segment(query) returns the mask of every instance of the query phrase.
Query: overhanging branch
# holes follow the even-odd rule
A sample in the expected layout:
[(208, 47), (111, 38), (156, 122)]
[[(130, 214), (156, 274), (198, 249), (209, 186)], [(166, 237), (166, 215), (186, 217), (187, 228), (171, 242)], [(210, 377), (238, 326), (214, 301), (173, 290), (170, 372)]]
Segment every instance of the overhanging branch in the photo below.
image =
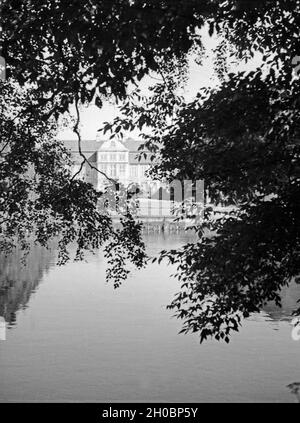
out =
[(72, 178), (72, 180), (81, 172), (85, 163), (87, 163), (90, 168), (96, 171), (103, 176), (109, 181), (117, 185), (117, 181), (109, 177), (106, 173), (99, 170), (96, 166), (92, 165), (85, 155), (82, 151), (81, 144), (81, 136), (79, 130), (80, 116), (78, 104), (79, 100), (77, 94), (75, 98), (76, 119), (75, 125), (73, 129), (73, 132), (77, 135), (78, 141), (78, 151), (83, 160), (79, 169)]

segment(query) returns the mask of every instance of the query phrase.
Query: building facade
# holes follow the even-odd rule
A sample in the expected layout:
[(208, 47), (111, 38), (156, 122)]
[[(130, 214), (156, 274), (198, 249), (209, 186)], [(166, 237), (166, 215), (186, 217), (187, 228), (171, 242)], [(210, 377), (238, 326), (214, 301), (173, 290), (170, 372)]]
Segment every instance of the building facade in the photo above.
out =
[[(171, 184), (151, 180), (148, 174), (151, 164), (151, 153), (147, 150), (139, 150), (142, 142), (131, 139), (122, 141), (116, 139), (106, 140), (107, 141), (87, 140), (81, 140), (81, 150), (84, 155), (90, 164), (86, 163), (82, 167), (83, 159), (79, 153), (77, 141), (65, 141), (65, 147), (71, 151), (71, 156), (73, 163), (73, 167), (72, 171), (73, 175), (78, 173), (77, 178), (89, 183), (98, 191), (103, 191), (105, 186), (109, 185), (110, 180), (121, 184), (127, 187), (131, 184), (136, 184), (140, 187), (139, 198), (139, 212), (140, 216), (169, 217), (173, 215), (173, 209), (175, 204), (180, 206), (184, 197), (194, 197), (193, 190), (192, 181), (187, 185), (182, 185), (180, 181), (175, 181)], [(203, 190), (198, 190), (201, 194)]]
[[(91, 165), (85, 164), (78, 176), (80, 179), (90, 183), (98, 190), (102, 190), (107, 183), (109, 178), (126, 186), (132, 183), (135, 183), (141, 186), (146, 183), (150, 182), (147, 172), (151, 164), (149, 151), (142, 151), (142, 155), (140, 149), (142, 142), (131, 139), (128, 139), (123, 142), (115, 139), (105, 141), (85, 140), (81, 140), (81, 150)], [(77, 173), (81, 167), (82, 163), (82, 158), (79, 153), (77, 141), (64, 141), (66, 148), (71, 151), (71, 156), (73, 163), (73, 174)]]

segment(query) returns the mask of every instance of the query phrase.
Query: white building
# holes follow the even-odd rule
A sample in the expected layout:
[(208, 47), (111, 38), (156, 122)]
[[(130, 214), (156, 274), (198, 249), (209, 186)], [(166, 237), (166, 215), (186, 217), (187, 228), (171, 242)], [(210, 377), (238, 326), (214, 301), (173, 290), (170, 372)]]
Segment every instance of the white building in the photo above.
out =
[[(81, 150), (93, 167), (98, 168), (99, 172), (86, 164), (78, 177), (85, 181), (90, 183), (100, 191), (107, 182), (105, 175), (112, 180), (119, 182), (126, 186), (131, 183), (135, 183), (139, 185), (150, 181), (147, 173), (151, 164), (149, 151), (143, 151), (146, 155), (141, 156), (139, 148), (143, 142), (130, 139), (128, 139), (123, 142), (115, 139), (105, 141), (81, 140)], [(76, 173), (80, 167), (82, 162), (82, 158), (79, 154), (77, 141), (64, 141), (65, 146), (71, 151), (74, 164), (73, 173)], [(100, 172), (103, 172), (104, 176)]]
[[(129, 139), (123, 142), (113, 139), (101, 143), (101, 144), (97, 152), (97, 168), (110, 178), (119, 182), (126, 186), (127, 186), (131, 183), (136, 183), (141, 185), (149, 180), (147, 173), (150, 167), (150, 153), (146, 151), (147, 157), (139, 157), (141, 152), (138, 150), (141, 144), (141, 142)], [(98, 184), (98, 188), (101, 189), (106, 178), (99, 173)]]
[[(104, 140), (81, 140), (81, 148), (82, 152), (91, 165), (90, 167), (87, 163), (82, 167), (82, 158), (79, 153), (77, 141), (66, 141), (64, 142), (67, 149), (71, 150), (71, 154), (74, 165), (72, 170), (73, 174), (81, 170), (77, 177), (78, 178), (93, 185), (98, 191), (103, 191), (104, 187), (109, 184), (109, 179), (120, 183), (126, 187), (132, 183), (136, 184), (142, 189), (139, 194), (140, 212), (141, 216), (172, 216), (171, 211), (175, 203), (181, 204), (183, 197), (183, 187), (179, 181), (173, 186), (157, 181), (152, 181), (146, 172), (150, 169), (151, 163), (150, 159), (151, 153), (147, 150), (141, 151), (139, 148), (143, 142), (129, 139), (122, 142), (116, 139)], [(188, 196), (192, 196), (192, 187), (188, 187), (184, 189)]]
[[(124, 144), (117, 140), (111, 140), (102, 142), (100, 147), (97, 152), (97, 168), (111, 179), (116, 180), (122, 184), (127, 185), (129, 181), (129, 153), (128, 149), (124, 145)], [(98, 189), (101, 189), (103, 185), (107, 179), (104, 175), (99, 174), (98, 183)]]

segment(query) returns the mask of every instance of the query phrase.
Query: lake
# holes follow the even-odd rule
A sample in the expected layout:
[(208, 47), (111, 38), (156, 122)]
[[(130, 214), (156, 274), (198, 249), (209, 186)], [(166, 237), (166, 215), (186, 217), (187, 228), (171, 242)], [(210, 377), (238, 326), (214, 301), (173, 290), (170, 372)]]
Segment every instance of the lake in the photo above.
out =
[[(70, 402), (212, 402), (295, 402), (286, 385), (300, 380), (300, 342), (293, 341), (291, 334), (290, 314), (300, 295), (300, 286), (293, 286), (283, 292), (283, 309), (278, 309), (271, 303), (263, 313), (252, 316), (244, 323), (240, 333), (232, 335), (230, 345), (211, 340), (200, 345), (198, 335), (178, 335), (181, 325), (166, 308), (179, 288), (178, 282), (170, 276), (174, 269), (166, 264), (153, 264), (141, 271), (134, 271), (120, 289), (114, 290), (112, 285), (105, 283), (105, 263), (101, 252), (89, 258), (87, 263), (71, 263), (63, 267), (56, 267), (55, 251), (36, 248), (29, 254), (27, 267), (21, 267), (19, 252), (8, 259), (0, 259), (0, 313), (7, 321), (6, 341), (0, 341), (0, 402), (55, 402), (59, 401)], [(154, 254), (161, 250), (182, 245), (188, 238), (187, 233), (167, 236), (159, 235), (146, 236), (148, 253)]]

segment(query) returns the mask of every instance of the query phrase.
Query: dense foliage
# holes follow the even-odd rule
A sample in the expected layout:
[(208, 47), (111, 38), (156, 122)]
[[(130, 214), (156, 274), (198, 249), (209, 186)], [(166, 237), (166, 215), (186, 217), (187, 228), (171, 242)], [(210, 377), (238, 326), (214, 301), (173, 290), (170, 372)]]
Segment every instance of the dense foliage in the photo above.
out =
[[(198, 241), (177, 251), (163, 252), (161, 258), (167, 258), (178, 267), (177, 276), (182, 282), (182, 288), (170, 306), (184, 322), (184, 331), (200, 331), (201, 341), (209, 336), (228, 341), (231, 330), (237, 330), (242, 318), (260, 309), (269, 299), (280, 303), (279, 295), (281, 287), (293, 280), (298, 281), (300, 236), (299, 211), (300, 188), (299, 171), (299, 84), (298, 70), (300, 6), (297, 0), (228, 0), (223, 2), (211, 0), (101, 0), (42, 0), (4, 1), (2, 7), (3, 53), (8, 65), (7, 74), (21, 84), (34, 83), (35, 103), (39, 110), (41, 126), (34, 126), (35, 138), (45, 138), (53, 114), (56, 118), (73, 103), (95, 101), (100, 108), (104, 97), (113, 95), (121, 104), (122, 117), (103, 128), (119, 135), (137, 126), (145, 132), (145, 142), (158, 160), (152, 171), (155, 178), (204, 180), (212, 202), (234, 205), (231, 214), (217, 218), (209, 207), (205, 210), (205, 219), (197, 227)], [(80, 232), (79, 245), (97, 248), (113, 232), (105, 217), (96, 215), (95, 207), (97, 194), (91, 187), (76, 180), (70, 181), (65, 202), (52, 201), (67, 178), (63, 167), (53, 158), (54, 172), (43, 178), (43, 168), (39, 185), (43, 201), (22, 197), (24, 185), (33, 183), (24, 173), (24, 163), (34, 163), (29, 140), (22, 135), (22, 144), (15, 142), (21, 135), (15, 130), (12, 143), (23, 151), (23, 164), (15, 168), (15, 175), (21, 174), (22, 184), (11, 205), (19, 204), (22, 212), (40, 205), (40, 220), (49, 207), (62, 217), (56, 221), (62, 232), (69, 230), (73, 241), (76, 237), (73, 223), (74, 215), (84, 225), (92, 225)], [(200, 61), (205, 49), (201, 39), (201, 28), (220, 40), (216, 53), (216, 71), (220, 78), (219, 87), (202, 89), (189, 104), (178, 94), (178, 87), (184, 84), (188, 71), (188, 59), (191, 54)], [(140, 264), (141, 245), (137, 227), (129, 215), (127, 220), (130, 229), (122, 233), (126, 248), (137, 243), (137, 255), (128, 255)], [(133, 88), (144, 76), (153, 73), (159, 78), (146, 97)], [(256, 70), (231, 73), (232, 63), (251, 60), (259, 58), (259, 66)], [(56, 157), (50, 135), (45, 145), (47, 156)], [(117, 257), (123, 248), (115, 243)], [(30, 111), (25, 118), (31, 128)], [(44, 241), (44, 230), (37, 236)], [(32, 213), (27, 220), (37, 220)], [(120, 268), (121, 264), (117, 259), (114, 266)], [(93, 218), (85, 221), (87, 214)]]
[(57, 125), (54, 119), (44, 120), (45, 111), (40, 106), (34, 90), (20, 88), (7, 82), (0, 84), (0, 178), (1, 184), (0, 207), (0, 252), (10, 252), (17, 244), (26, 252), (33, 240), (40, 245), (46, 246), (51, 239), (55, 239), (58, 246), (58, 264), (65, 264), (70, 258), (70, 249), (75, 249), (74, 260), (82, 260), (86, 251), (95, 251), (104, 245), (107, 258), (111, 264), (108, 268), (108, 278), (113, 278), (117, 285), (127, 274), (126, 263), (128, 259), (138, 267), (142, 267), (145, 263), (144, 246), (138, 233), (139, 225), (134, 225), (131, 215), (124, 212), (121, 222), (121, 229), (114, 229), (111, 218), (98, 207), (103, 194), (96, 191), (91, 185), (80, 180), (71, 174), (71, 159), (69, 153), (60, 142), (56, 141)]

